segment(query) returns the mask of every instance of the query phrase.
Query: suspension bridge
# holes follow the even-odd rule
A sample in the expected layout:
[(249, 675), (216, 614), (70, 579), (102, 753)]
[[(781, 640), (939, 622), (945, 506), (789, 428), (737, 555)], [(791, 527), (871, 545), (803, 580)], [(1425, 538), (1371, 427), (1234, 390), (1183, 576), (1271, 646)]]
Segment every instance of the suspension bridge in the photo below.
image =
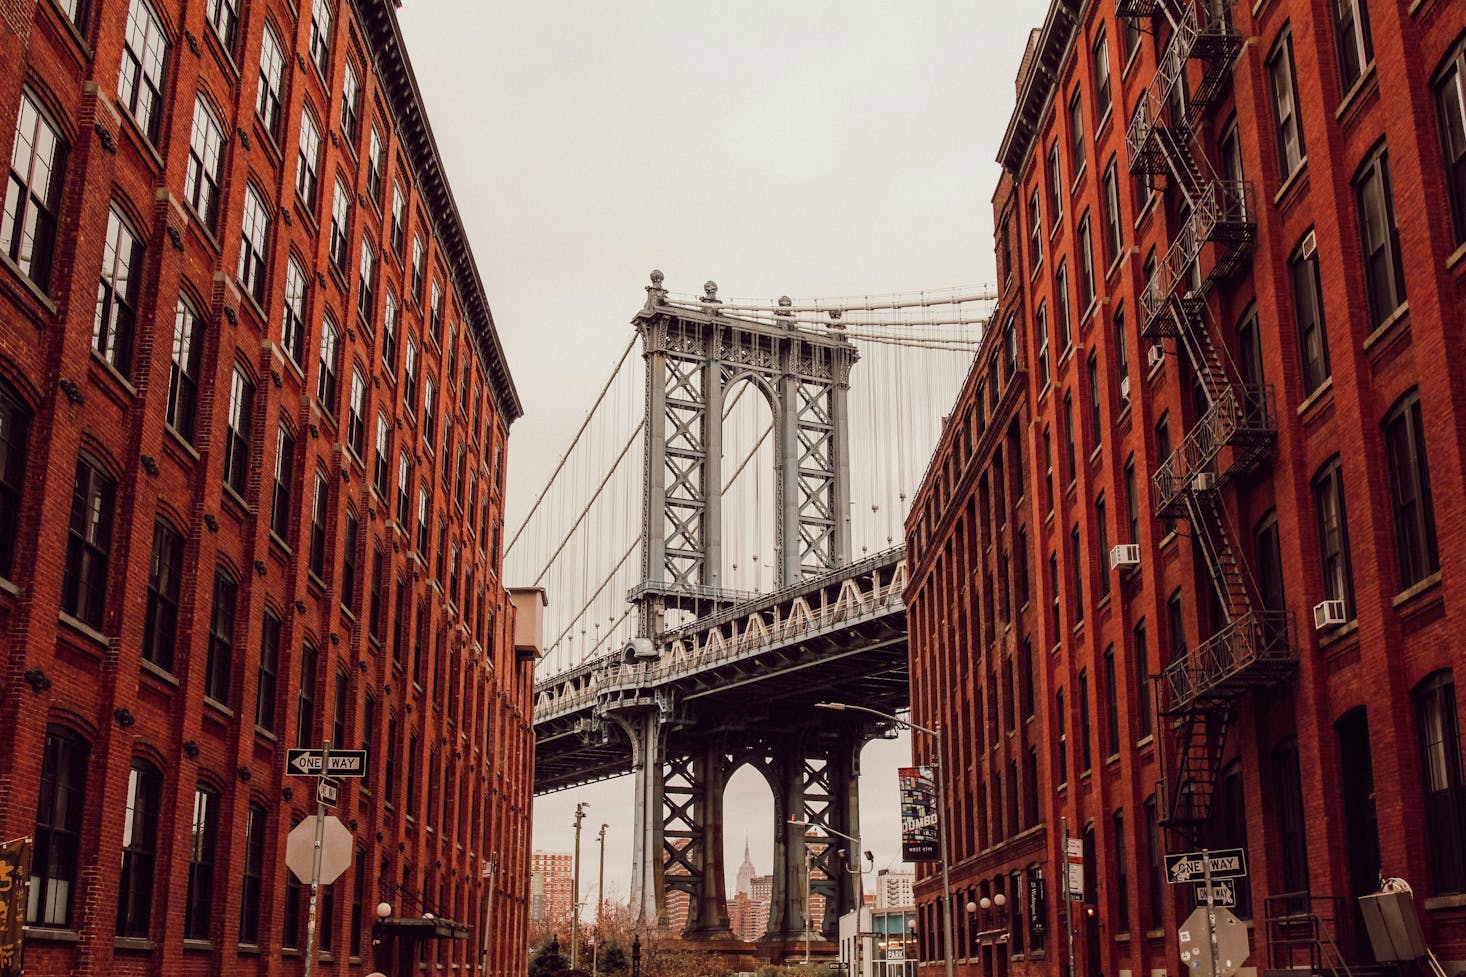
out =
[[(854, 907), (855, 891), (830, 836), (856, 832), (859, 749), (882, 730), (879, 722), (817, 712), (815, 702), (837, 699), (891, 712), (908, 706), (903, 525), (906, 512), (991, 314), (994, 291), (985, 287), (874, 297), (771, 301), (720, 299), (711, 281), (700, 295), (673, 294), (654, 271), (626, 346), (542, 491), (530, 503), (505, 552), (508, 579), (547, 591), (546, 647), (536, 680), (536, 793), (543, 793), (629, 773), (634, 775), (633, 910), (644, 923), (666, 920), (669, 894), (686, 894), (686, 936), (705, 941), (731, 939), (723, 880), (722, 795), (730, 773), (747, 763), (767, 779), (774, 798), (774, 877), (767, 938), (773, 954), (803, 938), (808, 895), (823, 895), (825, 912), (814, 928), (833, 940), (839, 917)], [(810, 822), (809, 834), (787, 823), (792, 816)], [(807, 857), (814, 881), (803, 885)]]

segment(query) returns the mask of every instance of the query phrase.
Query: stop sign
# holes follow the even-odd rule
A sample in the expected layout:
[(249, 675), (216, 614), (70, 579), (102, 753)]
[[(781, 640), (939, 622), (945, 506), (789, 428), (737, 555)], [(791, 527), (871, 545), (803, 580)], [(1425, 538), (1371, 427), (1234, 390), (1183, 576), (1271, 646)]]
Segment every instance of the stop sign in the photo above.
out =
[[(354, 849), (352, 834), (333, 814), (324, 818), (319, 882), (323, 885), (330, 885), (351, 865)], [(301, 882), (310, 884), (313, 864), (316, 823), (315, 818), (308, 818), (292, 829), (287, 838), (286, 865)]]
[(1215, 908), (1217, 944), (1217, 961), (1216, 974), (1212, 972), (1211, 944), (1207, 908), (1203, 906), (1196, 909), (1181, 926), (1178, 933), (1178, 941), (1181, 958), (1189, 977), (1233, 977), (1250, 954), (1250, 946), (1246, 927), (1229, 909)]

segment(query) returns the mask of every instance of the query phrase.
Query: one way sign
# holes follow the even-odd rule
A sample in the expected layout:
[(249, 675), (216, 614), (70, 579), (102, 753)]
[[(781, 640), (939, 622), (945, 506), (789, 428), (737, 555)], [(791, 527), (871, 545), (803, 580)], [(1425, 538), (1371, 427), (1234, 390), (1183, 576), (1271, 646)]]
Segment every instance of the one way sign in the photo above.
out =
[(1208, 866), (1211, 879), (1245, 877), (1247, 873), (1244, 849), (1236, 848), (1205, 852), (1208, 865), (1203, 864), (1204, 852), (1167, 855), (1165, 860), (1168, 880), (1171, 884), (1179, 884), (1204, 881)]
[[(334, 776), (360, 778), (366, 776), (366, 750), (331, 750), (329, 762), (329, 774)], [(291, 749), (288, 754), (287, 765), (287, 774), (313, 777), (322, 773), (322, 751), (318, 749)]]

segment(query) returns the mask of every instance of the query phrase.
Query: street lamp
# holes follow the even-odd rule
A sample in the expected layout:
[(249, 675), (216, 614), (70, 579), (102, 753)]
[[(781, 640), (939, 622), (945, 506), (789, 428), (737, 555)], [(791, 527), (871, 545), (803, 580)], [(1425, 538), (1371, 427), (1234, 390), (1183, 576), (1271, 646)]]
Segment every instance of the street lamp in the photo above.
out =
[[(859, 865), (859, 855), (857, 854), (856, 868), (851, 869), (847, 858), (847, 870), (856, 876), (856, 941), (853, 962), (853, 977), (863, 977), (862, 962), (864, 937), (862, 933), (864, 904), (863, 885), (863, 871)], [(819, 825), (809, 821), (790, 817), (788, 824), (818, 829), (845, 839), (851, 843), (858, 853), (861, 848), (860, 839), (824, 825)], [(874, 865), (874, 855), (867, 851), (864, 856)]]
[(942, 759), (942, 735), (940, 725), (928, 727), (883, 711), (860, 705), (827, 702), (816, 704), (816, 708), (837, 711), (853, 711), (869, 714), (917, 732), (931, 736), (935, 742), (936, 761), (932, 765), (935, 769), (935, 787), (939, 816), (938, 842), (943, 891), (943, 945), (946, 977), (954, 977), (953, 942), (953, 912), (950, 882), (947, 838), (948, 830), (945, 803), (944, 777)]

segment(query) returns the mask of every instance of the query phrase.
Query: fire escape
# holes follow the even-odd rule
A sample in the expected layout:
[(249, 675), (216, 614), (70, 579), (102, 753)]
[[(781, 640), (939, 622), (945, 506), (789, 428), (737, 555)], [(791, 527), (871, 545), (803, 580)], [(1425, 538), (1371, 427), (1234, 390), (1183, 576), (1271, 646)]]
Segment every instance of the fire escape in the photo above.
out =
[(1194, 841), (1209, 818), (1235, 703), (1251, 689), (1284, 678), (1295, 664), (1286, 611), (1264, 608), (1233, 540), (1221, 494), (1229, 482), (1257, 467), (1270, 453), (1276, 436), (1271, 387), (1238, 382), (1226, 351), (1214, 341), (1208, 324), (1207, 293), (1246, 261), (1255, 232), (1249, 183), (1217, 177), (1195, 137), (1197, 128), (1224, 90), (1243, 39), (1230, 22), (1227, 0), (1117, 0), (1117, 12), (1147, 28), (1169, 25), (1169, 39), (1126, 134), (1130, 171), (1143, 180), (1162, 177), (1178, 194), (1179, 229), (1138, 301), (1140, 334), (1157, 343), (1169, 337), (1192, 365), (1205, 406), (1183, 441), (1151, 476), (1156, 518), (1184, 518), (1216, 590), (1221, 619), (1212, 621), (1215, 632), (1171, 662), (1159, 678), (1158, 699), (1176, 734), (1176, 756), (1162, 768), (1163, 823)]

